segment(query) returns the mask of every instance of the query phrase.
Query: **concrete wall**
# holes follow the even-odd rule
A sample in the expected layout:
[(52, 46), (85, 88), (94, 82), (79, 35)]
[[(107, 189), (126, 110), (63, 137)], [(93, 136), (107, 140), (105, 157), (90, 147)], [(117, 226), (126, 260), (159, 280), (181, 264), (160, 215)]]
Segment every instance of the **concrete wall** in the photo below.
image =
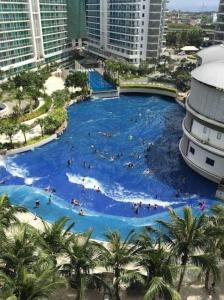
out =
[(208, 86), (199, 82), (194, 79), (192, 79), (191, 88), (191, 93), (189, 99), (189, 105), (197, 112), (211, 119), (216, 121), (223, 122), (224, 124), (224, 92), (216, 89), (213, 87)]
[(34, 149), (42, 146), (49, 143), (57, 138), (57, 135), (55, 134), (51, 136), (50, 137), (43, 140), (32, 145), (25, 146), (17, 149), (8, 150), (6, 154), (7, 155), (13, 155), (25, 152), (30, 151)]
[(176, 93), (172, 92), (170, 92), (160, 89), (162, 90), (150, 88), (133, 88), (129, 87), (131, 88), (120, 88), (120, 93), (138, 93), (151, 94), (155, 94), (167, 96), (171, 97), (176, 98)]
[[(191, 141), (189, 141), (187, 156), (188, 159), (201, 169), (220, 178), (224, 178), (224, 160), (223, 158), (218, 156), (203, 149), (198, 146)], [(206, 163), (206, 158), (209, 158), (215, 161), (214, 166), (212, 166)], [(190, 151), (190, 147), (194, 148), (195, 151), (193, 155)]]
[(217, 131), (204, 125), (200, 123), (195, 120), (193, 120), (193, 122), (191, 130), (192, 134), (200, 140), (206, 141), (209, 145), (216, 147), (216, 148), (224, 150), (224, 133)]

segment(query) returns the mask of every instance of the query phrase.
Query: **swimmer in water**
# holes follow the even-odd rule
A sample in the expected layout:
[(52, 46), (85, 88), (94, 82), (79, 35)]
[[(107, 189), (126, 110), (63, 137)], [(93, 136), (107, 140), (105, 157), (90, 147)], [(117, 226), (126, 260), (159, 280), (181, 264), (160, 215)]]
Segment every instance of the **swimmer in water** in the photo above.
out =
[(74, 203), (73, 201), (74, 206), (80, 206), (80, 204), (78, 200), (76, 199), (74, 199)]
[(48, 204), (49, 206), (52, 202), (52, 195), (50, 195), (48, 199), (47, 205)]
[(99, 192), (101, 192), (99, 187), (97, 187), (96, 191)]
[(39, 208), (40, 206), (40, 202), (38, 198), (35, 202), (35, 207), (33, 208)]
[(81, 209), (79, 212), (80, 217), (81, 216), (84, 216), (84, 211)]

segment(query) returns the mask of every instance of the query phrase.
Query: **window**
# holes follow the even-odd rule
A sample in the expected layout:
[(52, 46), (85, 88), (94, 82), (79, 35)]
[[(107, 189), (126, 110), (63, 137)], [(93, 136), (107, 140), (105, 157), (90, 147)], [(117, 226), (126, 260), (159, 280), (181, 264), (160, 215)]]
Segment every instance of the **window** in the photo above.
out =
[(207, 127), (204, 126), (203, 131), (204, 134), (208, 133), (207, 132)]
[(189, 151), (193, 156), (195, 153), (195, 149), (192, 147), (191, 146)]
[(206, 160), (206, 164), (211, 165), (209, 166), (214, 166), (215, 161), (214, 160), (207, 157)]
[(217, 134), (217, 139), (220, 140), (221, 140), (222, 134), (223, 133), (219, 132)]

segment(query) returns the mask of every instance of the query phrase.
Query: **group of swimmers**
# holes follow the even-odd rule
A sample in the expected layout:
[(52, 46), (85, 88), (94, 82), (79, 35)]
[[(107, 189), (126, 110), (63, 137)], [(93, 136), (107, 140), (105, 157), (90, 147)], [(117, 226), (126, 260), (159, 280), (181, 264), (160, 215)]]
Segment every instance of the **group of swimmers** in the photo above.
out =
[[(80, 203), (77, 199), (73, 198), (71, 200), (71, 204), (75, 207), (80, 207)], [(79, 215), (82, 216), (86, 215), (85, 214), (83, 209), (80, 209), (79, 211)]]
[[(140, 210), (143, 206), (142, 202), (138, 202), (140, 203), (133, 203), (134, 214), (135, 213), (137, 216), (139, 213), (139, 208)], [(157, 204), (151, 205), (150, 203), (146, 205), (147, 209), (152, 209), (150, 208), (157, 209), (158, 207), (158, 205)]]
[[(36, 209), (40, 207), (40, 200), (38, 199), (35, 200), (35, 204), (34, 208)], [(50, 197), (49, 195), (48, 200), (46, 204), (49, 205), (52, 203), (52, 196), (50, 193)]]

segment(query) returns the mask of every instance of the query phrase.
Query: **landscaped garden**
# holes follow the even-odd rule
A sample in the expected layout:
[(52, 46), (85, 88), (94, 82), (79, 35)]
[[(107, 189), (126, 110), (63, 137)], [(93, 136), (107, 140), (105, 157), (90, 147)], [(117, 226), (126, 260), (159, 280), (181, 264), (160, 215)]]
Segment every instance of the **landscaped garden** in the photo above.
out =
[[(67, 77), (64, 90), (55, 91), (51, 96), (46, 93), (45, 81), (51, 76), (52, 68), (47, 66), (34, 71), (23, 72), (11, 78), (9, 78), (7, 82), (1, 84), (0, 89), (0, 100), (7, 108), (7, 113), (0, 120), (0, 149), (5, 150), (14, 148), (18, 148), (25, 145), (31, 145), (47, 138), (58, 130), (64, 124), (67, 118), (65, 106), (75, 97), (84, 98), (88, 95), (87, 80), (86, 74), (79, 72), (71, 74)], [(73, 92), (70, 88), (80, 87), (80, 91)]]

